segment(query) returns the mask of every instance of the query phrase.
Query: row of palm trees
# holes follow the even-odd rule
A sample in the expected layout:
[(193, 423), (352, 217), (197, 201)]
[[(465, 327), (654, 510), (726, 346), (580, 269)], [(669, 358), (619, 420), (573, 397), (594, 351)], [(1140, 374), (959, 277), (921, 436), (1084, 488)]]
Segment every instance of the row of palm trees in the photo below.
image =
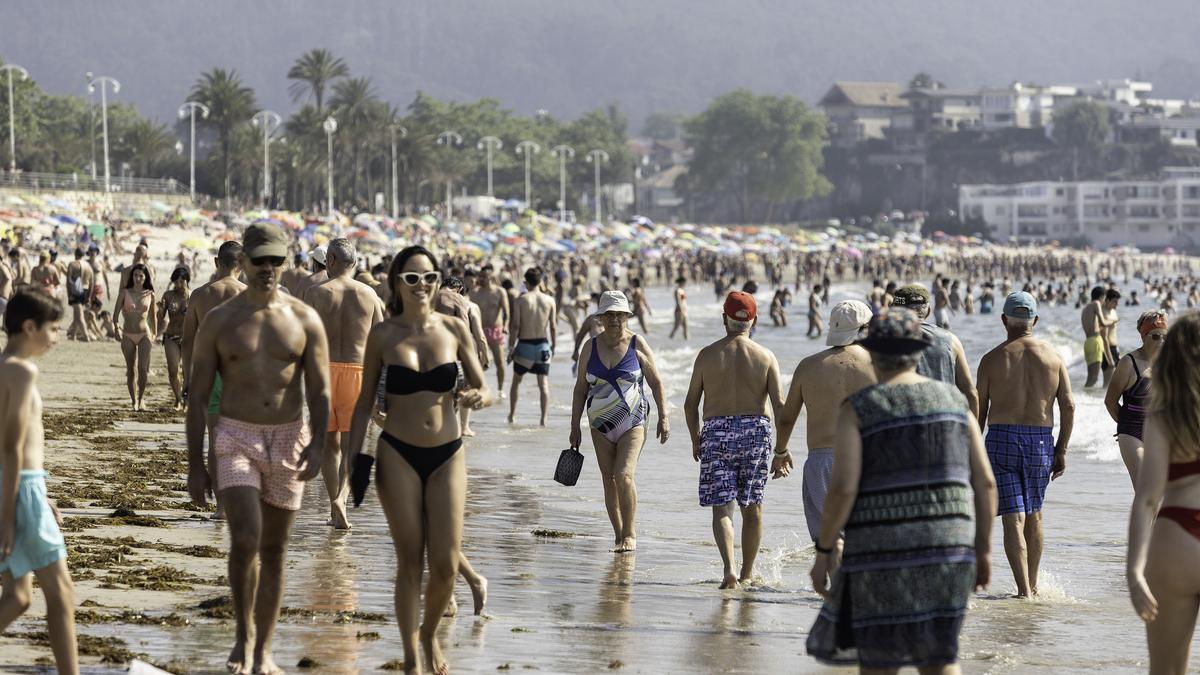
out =
[[(518, 137), (545, 134), (538, 139), (548, 151), (552, 143), (564, 142), (558, 135), (574, 133), (568, 140), (581, 145), (581, 153), (600, 142), (610, 154), (619, 155), (624, 151), (624, 120), (608, 120), (596, 112), (568, 125), (516, 118), (489, 99), (473, 104), (442, 104), (419, 93), (406, 115), (400, 108), (383, 100), (369, 77), (353, 77), (346, 62), (325, 49), (312, 49), (298, 58), (287, 73), (290, 97), (301, 106), (283, 122), (281, 136), (287, 143), (273, 143), (270, 157), (274, 172), (272, 200), (290, 208), (310, 208), (326, 198), (326, 135), (321, 124), (331, 115), (337, 122), (333, 161), (337, 204), (367, 207), (373, 194), (390, 192), (393, 140), (401, 156), (398, 177), (401, 203), (417, 200), (421, 186), (429, 183), (428, 201), (434, 201), (434, 189), (464, 179), (481, 189), (484, 171), (476, 155), (438, 145), (433, 139), (449, 125), (466, 125), (458, 130), (472, 139), (492, 133), (506, 137), (506, 148), (515, 147)], [(215, 144), (200, 178), (200, 192), (253, 202), (262, 192), (262, 132), (250, 126), (250, 119), (260, 110), (254, 91), (243, 83), (236, 70), (216, 68), (202, 74), (192, 86), (188, 99), (206, 105), (210, 114), (196, 123), (207, 129)], [(506, 171), (511, 183), (523, 175), (511, 158), (497, 162), (498, 171)], [(580, 170), (581, 185), (591, 185), (586, 168)], [(552, 172), (543, 170), (538, 179), (548, 183)]]

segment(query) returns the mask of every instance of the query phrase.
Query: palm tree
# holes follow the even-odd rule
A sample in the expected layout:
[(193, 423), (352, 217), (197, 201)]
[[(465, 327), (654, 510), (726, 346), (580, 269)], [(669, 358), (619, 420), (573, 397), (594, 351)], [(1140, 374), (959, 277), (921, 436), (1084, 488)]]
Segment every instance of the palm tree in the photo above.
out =
[(221, 151), (222, 178), (226, 199), (231, 195), (231, 145), (234, 132), (238, 126), (246, 124), (257, 107), (255, 95), (252, 89), (244, 85), (234, 69), (215, 68), (200, 76), (193, 86), (189, 100), (202, 103), (209, 108), (209, 117), (198, 122), (215, 130), (217, 134)]
[(344, 139), (343, 143), (351, 149), (352, 197), (357, 199), (359, 190), (360, 146), (364, 145), (376, 120), (381, 116), (381, 106), (369, 77), (361, 77), (342, 80), (334, 84), (332, 100), (330, 102), (339, 123), (339, 135)]
[(124, 131), (124, 148), (137, 174), (146, 177), (151, 176), (151, 169), (172, 152), (175, 139), (165, 125), (140, 118)]
[(299, 102), (309, 94), (313, 97), (318, 114), (323, 111), (324, 93), (328, 85), (337, 79), (347, 77), (350, 71), (343, 59), (335, 57), (328, 49), (313, 49), (298, 58), (288, 72), (287, 78), (294, 81), (289, 87), (289, 92), (294, 102)]

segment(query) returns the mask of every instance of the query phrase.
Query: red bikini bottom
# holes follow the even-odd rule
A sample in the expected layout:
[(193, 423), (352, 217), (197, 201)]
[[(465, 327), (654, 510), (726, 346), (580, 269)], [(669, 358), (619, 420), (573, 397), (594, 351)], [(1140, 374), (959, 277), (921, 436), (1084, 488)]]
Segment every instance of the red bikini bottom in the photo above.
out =
[(1159, 518), (1166, 518), (1177, 523), (1187, 532), (1200, 541), (1200, 510), (1180, 507), (1168, 506), (1160, 509), (1157, 516)]

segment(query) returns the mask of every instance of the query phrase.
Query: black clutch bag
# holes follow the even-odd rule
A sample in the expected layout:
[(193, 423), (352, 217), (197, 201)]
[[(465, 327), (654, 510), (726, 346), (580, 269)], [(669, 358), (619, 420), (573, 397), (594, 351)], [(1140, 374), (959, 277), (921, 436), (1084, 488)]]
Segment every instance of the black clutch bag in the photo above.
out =
[(572, 486), (576, 485), (584, 462), (584, 456), (579, 452), (577, 448), (569, 448), (562, 451), (560, 454), (553, 478), (559, 483), (565, 486)]
[(353, 506), (357, 508), (361, 505), (371, 481), (371, 470), (375, 461), (374, 457), (365, 453), (358, 453), (355, 458), (350, 479), (350, 486)]

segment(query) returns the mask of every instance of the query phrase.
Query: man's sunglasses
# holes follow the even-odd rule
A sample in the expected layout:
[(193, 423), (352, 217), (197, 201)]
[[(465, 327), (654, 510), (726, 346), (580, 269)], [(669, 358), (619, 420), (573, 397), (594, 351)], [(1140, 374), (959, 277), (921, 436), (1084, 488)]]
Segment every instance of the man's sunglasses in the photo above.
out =
[(431, 271), (427, 272), (409, 272), (400, 274), (399, 277), (403, 282), (409, 286), (416, 286), (422, 283), (431, 285), (439, 281), (441, 277), (440, 271)]
[(1151, 333), (1149, 336), (1151, 340), (1156, 341), (1166, 341), (1166, 335), (1159, 333)]
[(253, 266), (260, 267), (266, 266), (268, 264), (273, 267), (280, 267), (286, 262), (286, 257), (282, 256), (262, 256), (258, 257), (250, 258), (250, 261)]

